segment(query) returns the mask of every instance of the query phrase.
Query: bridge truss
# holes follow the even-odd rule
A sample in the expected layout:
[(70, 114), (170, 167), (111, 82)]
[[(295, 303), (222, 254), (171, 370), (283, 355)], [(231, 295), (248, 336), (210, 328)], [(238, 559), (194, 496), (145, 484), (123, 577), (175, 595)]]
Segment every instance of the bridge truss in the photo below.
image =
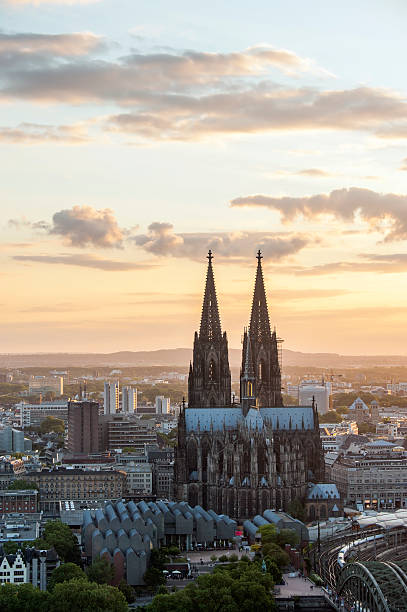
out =
[(407, 612), (407, 560), (397, 564), (392, 562), (368, 561), (350, 563), (346, 564), (339, 574), (336, 586), (337, 593), (343, 598), (348, 606), (364, 612)]

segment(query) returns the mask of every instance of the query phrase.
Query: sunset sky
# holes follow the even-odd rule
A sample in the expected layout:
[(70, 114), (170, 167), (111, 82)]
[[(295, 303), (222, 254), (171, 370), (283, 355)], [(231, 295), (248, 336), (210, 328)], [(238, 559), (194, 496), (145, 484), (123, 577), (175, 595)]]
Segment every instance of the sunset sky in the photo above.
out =
[(284, 0), (185, 1), (181, 0), (0, 0), (0, 171), (2, 212), (0, 226), (0, 352), (106, 352), (190, 346), (199, 323), (208, 247), (215, 253), (214, 267), (223, 328), (228, 331), (230, 346), (238, 349), (243, 328), (248, 323), (258, 248), (262, 250), (271, 319), (286, 348), (308, 352), (339, 352), (345, 354), (407, 354), (407, 70), (406, 0)]

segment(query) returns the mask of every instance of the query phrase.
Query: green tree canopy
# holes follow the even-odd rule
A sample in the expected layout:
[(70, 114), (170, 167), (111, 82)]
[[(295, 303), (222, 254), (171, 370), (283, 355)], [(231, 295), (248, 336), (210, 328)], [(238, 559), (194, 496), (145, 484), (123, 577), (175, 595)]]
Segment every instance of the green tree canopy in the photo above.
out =
[(56, 584), (50, 596), (50, 612), (127, 612), (128, 606), (125, 598), (122, 592), (117, 588), (106, 585), (101, 585), (83, 579), (79, 580), (75, 579), (68, 582), (64, 582)]
[(102, 558), (93, 562), (91, 566), (86, 569), (86, 574), (89, 581), (94, 582), (98, 584), (110, 584), (113, 580), (115, 575), (115, 571), (114, 566), (110, 563), (104, 558)]
[(38, 489), (37, 485), (29, 481), (22, 479), (16, 479), (9, 485), (8, 490), (24, 490), (28, 489), (30, 490), (34, 490)]
[(277, 542), (279, 546), (284, 547), (286, 543), (294, 547), (300, 543), (300, 539), (296, 531), (289, 529), (281, 529), (277, 536)]
[(65, 425), (63, 420), (57, 418), (52, 416), (47, 416), (41, 423), (39, 427), (39, 432), (42, 434), (53, 432), (58, 433), (65, 433)]
[(42, 592), (31, 584), (30, 583), (18, 585), (6, 583), (0, 586), (0, 610), (3, 612), (48, 612), (48, 592)]
[(269, 543), (263, 546), (262, 551), (264, 557), (270, 557), (273, 562), (280, 568), (286, 567), (289, 563), (289, 557), (287, 553), (278, 545), (273, 543)]
[(200, 576), (195, 583), (189, 585), (182, 591), (172, 594), (158, 594), (147, 608), (148, 612), (205, 612), (209, 610), (216, 612), (256, 612), (260, 610), (274, 610), (274, 602), (271, 592), (273, 581), (269, 573), (263, 573), (257, 563), (245, 562), (239, 562), (225, 566), (217, 566), (213, 573)]
[(79, 565), (81, 561), (79, 545), (76, 537), (67, 525), (58, 520), (56, 521), (47, 521), (41, 538), (35, 541), (35, 544), (39, 547), (47, 549), (54, 547), (60, 558), (60, 560), (66, 563), (71, 562)]
[(75, 563), (68, 562), (61, 565), (55, 569), (52, 573), (48, 583), (48, 590), (52, 591), (56, 584), (68, 581), (74, 579), (86, 579), (86, 576), (82, 569)]
[(337, 412), (333, 410), (329, 411), (328, 411), (324, 414), (319, 416), (321, 424), (322, 423), (339, 423), (343, 420), (341, 415)]
[(261, 525), (258, 530), (260, 532), (262, 545), (270, 543), (276, 543), (277, 539), (277, 530), (274, 524), (271, 524), (267, 525)]

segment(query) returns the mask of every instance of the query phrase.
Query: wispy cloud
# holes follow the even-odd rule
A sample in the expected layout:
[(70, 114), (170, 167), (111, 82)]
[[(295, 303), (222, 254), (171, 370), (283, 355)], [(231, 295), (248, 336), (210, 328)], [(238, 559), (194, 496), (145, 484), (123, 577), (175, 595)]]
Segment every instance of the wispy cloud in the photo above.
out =
[[(337, 261), (308, 267), (300, 266), (280, 267), (279, 271), (283, 273), (289, 273), (300, 276), (310, 276), (335, 275), (345, 273), (363, 273), (386, 274), (394, 274), (407, 272), (407, 254), (385, 254), (381, 255), (369, 254), (359, 254), (359, 260), (347, 261)], [(313, 292), (309, 293), (312, 297)]]
[(10, 62), (17, 62), (17, 58), (20, 57), (22, 67), (26, 66), (30, 61), (33, 62), (33, 56), (37, 56), (37, 59), (34, 58), (34, 63), (48, 57), (48, 61), (52, 62), (52, 57), (59, 57), (63, 58), (76, 57), (87, 55), (92, 52), (105, 49), (106, 44), (103, 38), (91, 32), (80, 32), (60, 34), (15, 33), (5, 33), (0, 31), (0, 60), (8, 57)]
[(116, 271), (145, 270), (152, 268), (150, 264), (128, 262), (109, 259), (105, 259), (92, 255), (74, 254), (76, 255), (16, 255), (11, 258), (17, 261), (31, 263), (50, 264), (77, 266), (114, 272)]
[(329, 177), (333, 176), (332, 173), (326, 171), (322, 169), (316, 168), (309, 168), (307, 169), (300, 170), (295, 173), (295, 174), (307, 176), (312, 177)]
[(276, 197), (258, 194), (235, 198), (231, 202), (231, 207), (261, 207), (279, 211), (284, 222), (300, 217), (307, 219), (316, 219), (324, 215), (331, 215), (345, 222), (352, 222), (357, 214), (370, 225), (372, 229), (384, 231), (386, 241), (407, 239), (407, 196), (390, 193), (385, 194), (366, 189), (353, 187), (348, 189), (338, 189), (326, 194), (298, 197)]
[(84, 125), (83, 124), (54, 126), (28, 123), (22, 123), (15, 127), (0, 127), (0, 142), (15, 144), (60, 144), (82, 144), (89, 142), (90, 138)]

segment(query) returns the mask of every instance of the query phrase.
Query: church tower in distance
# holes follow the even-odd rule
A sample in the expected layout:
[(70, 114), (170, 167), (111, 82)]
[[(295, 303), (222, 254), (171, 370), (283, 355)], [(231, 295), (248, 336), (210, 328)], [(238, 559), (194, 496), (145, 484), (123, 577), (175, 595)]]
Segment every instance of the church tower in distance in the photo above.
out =
[(222, 333), (212, 265), (213, 256), (210, 249), (208, 255), (208, 265), (200, 328), (199, 334), (195, 332), (193, 351), (193, 361), (190, 365), (188, 384), (188, 406), (192, 408), (197, 407), (201, 408), (228, 407), (231, 403), (231, 375), (229, 366), (227, 337), (226, 332)]
[[(281, 391), (281, 375), (278, 354), (277, 336), (275, 330), (271, 332), (261, 261), (262, 255), (258, 250), (257, 258), (258, 262), (249, 329), (244, 332), (240, 389), (241, 401), (245, 409), (243, 398), (256, 397), (256, 403), (258, 407), (279, 407), (283, 406)], [(250, 355), (250, 366), (248, 372), (248, 355)], [(248, 381), (250, 391), (248, 392)]]

